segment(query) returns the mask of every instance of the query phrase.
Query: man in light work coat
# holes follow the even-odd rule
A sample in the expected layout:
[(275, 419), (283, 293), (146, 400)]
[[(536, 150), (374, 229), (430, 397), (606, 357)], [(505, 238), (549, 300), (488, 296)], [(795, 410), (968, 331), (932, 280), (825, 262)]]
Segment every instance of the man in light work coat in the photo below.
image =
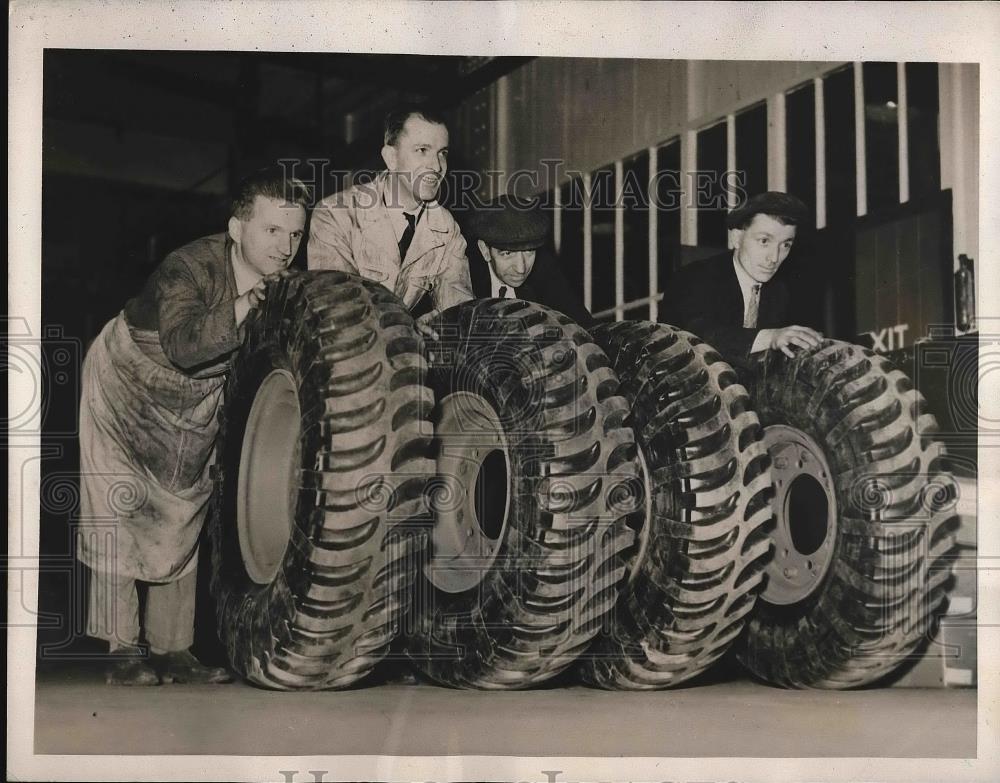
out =
[(386, 118), (382, 156), (387, 168), (370, 183), (356, 185), (322, 200), (313, 211), (308, 244), (308, 269), (334, 269), (361, 275), (392, 290), (411, 311), (429, 295), (434, 309), (418, 319), (418, 328), (427, 335), (434, 336), (427, 323), (438, 311), (473, 298), (466, 254), (466, 243), (453, 216), (436, 201), (447, 168), (448, 130), (442, 119), (429, 110), (412, 108), (394, 112)]
[[(265, 278), (280, 275), (294, 257), (304, 232), (308, 194), (301, 183), (287, 182), (278, 167), (258, 172), (243, 183), (232, 207), (227, 233), (198, 239), (169, 254), (142, 289), (102, 331), (88, 351), (84, 364), (80, 414), (81, 516), (76, 554), (91, 570), (87, 634), (107, 641), (116, 660), (107, 669), (108, 684), (153, 685), (162, 682), (222, 682), (230, 680), (227, 670), (203, 666), (189, 651), (194, 635), (196, 565), (198, 542), (211, 490), (209, 470), (218, 430), (218, 411), (231, 355), (241, 346), (244, 319), (264, 296)], [(152, 657), (142, 650), (137, 586), (140, 582), (148, 585), (143, 627)]]

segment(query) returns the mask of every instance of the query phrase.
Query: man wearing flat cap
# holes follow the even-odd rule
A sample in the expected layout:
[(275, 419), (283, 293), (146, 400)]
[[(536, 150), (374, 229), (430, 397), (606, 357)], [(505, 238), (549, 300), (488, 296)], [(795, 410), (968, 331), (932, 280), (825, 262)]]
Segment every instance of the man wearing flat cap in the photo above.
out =
[(678, 274), (667, 293), (662, 320), (690, 331), (715, 348), (732, 365), (746, 368), (754, 354), (769, 350), (779, 350), (791, 357), (795, 348), (812, 348), (820, 343), (822, 335), (809, 327), (787, 324), (789, 293), (783, 281), (774, 277), (790, 252), (799, 228), (806, 220), (808, 210), (798, 198), (783, 192), (770, 191), (753, 196), (727, 216), (727, 222), (734, 251), (690, 265)]
[(565, 314), (584, 327), (590, 326), (594, 320), (559, 267), (556, 258), (543, 248), (549, 232), (549, 220), (536, 199), (522, 199), (512, 195), (503, 195), (475, 211), (466, 222), (466, 233), (473, 238), (478, 252), (472, 252), (469, 267), (473, 290), (477, 298), (515, 298), (540, 304)]

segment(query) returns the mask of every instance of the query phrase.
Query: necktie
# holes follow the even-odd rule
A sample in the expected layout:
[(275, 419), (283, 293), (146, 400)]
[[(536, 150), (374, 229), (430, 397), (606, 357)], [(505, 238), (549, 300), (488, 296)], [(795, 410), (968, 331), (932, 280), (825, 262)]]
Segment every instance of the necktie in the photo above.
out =
[(501, 298), (506, 298), (507, 290), (507, 286), (501, 286), (499, 289), (498, 297)]
[(757, 324), (759, 309), (759, 300), (761, 284), (754, 284), (751, 289), (751, 293), (745, 314), (743, 326), (746, 328), (756, 328)]
[(410, 213), (404, 212), (404, 215), (407, 221), (407, 225), (399, 241), (399, 254), (401, 263), (405, 258), (409, 247), (412, 241), (415, 231), (416, 216)]

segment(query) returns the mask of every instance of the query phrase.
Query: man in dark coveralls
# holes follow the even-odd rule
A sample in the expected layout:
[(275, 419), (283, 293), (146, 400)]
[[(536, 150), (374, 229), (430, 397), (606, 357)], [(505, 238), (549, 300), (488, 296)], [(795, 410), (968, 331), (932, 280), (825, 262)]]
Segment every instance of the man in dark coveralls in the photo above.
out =
[[(281, 274), (295, 256), (304, 232), (308, 195), (301, 183), (286, 180), (280, 167), (259, 171), (243, 182), (233, 203), (227, 233), (198, 239), (169, 254), (123, 311), (105, 326), (88, 351), (84, 364), (80, 416), (81, 477), (81, 517), (77, 556), (92, 570), (87, 634), (107, 641), (116, 659), (105, 673), (108, 684), (151, 685), (161, 682), (226, 682), (231, 678), (225, 669), (204, 667), (189, 650), (193, 642), (197, 549), (211, 488), (209, 470), (218, 429), (218, 411), (231, 355), (241, 346), (245, 317), (264, 297), (266, 279)], [(141, 648), (137, 582), (147, 586), (143, 628), (152, 655), (147, 657)]]
[(772, 279), (790, 252), (799, 227), (806, 221), (807, 209), (799, 199), (786, 193), (771, 191), (753, 196), (741, 207), (728, 215), (727, 220), (733, 251), (690, 265), (677, 275), (666, 295), (662, 320), (690, 331), (712, 346), (731, 364), (738, 368), (747, 368), (753, 354), (769, 350), (779, 350), (791, 357), (794, 349), (816, 347), (823, 336), (809, 327), (787, 324), (788, 291), (783, 281)]
[(520, 199), (511, 195), (503, 195), (475, 211), (468, 220), (466, 231), (475, 242), (469, 267), (473, 290), (477, 298), (516, 298), (544, 305), (567, 315), (585, 328), (593, 324), (593, 318), (559, 267), (557, 260), (543, 248), (549, 231), (549, 220), (536, 199)]

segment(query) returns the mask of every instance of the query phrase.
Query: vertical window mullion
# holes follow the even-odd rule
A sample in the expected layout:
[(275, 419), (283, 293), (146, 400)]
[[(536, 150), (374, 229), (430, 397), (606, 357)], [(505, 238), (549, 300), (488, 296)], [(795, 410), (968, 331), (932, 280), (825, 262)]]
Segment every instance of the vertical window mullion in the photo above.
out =
[(553, 215), (553, 246), (557, 257), (561, 250), (562, 216), (561, 191), (558, 182), (553, 187), (554, 194)]
[[(737, 166), (736, 157), (736, 121), (735, 114), (728, 114), (726, 117), (726, 171), (727, 175), (736, 171)], [(730, 211), (735, 210), (737, 206), (736, 199), (736, 193), (731, 180), (727, 176), (727, 184), (726, 193), (727, 207)], [(733, 249), (732, 242), (727, 233), (727, 248)]]
[(897, 62), (897, 115), (899, 119), (897, 123), (898, 135), (899, 185), (899, 203), (907, 203), (910, 199), (909, 164), (908, 100), (907, 91), (906, 62)]
[(592, 289), (593, 285), (592, 276), (592, 209), (591, 176), (588, 172), (583, 177), (584, 201), (583, 210), (584, 225), (583, 250), (584, 304), (588, 310), (592, 309)]
[(824, 91), (822, 78), (815, 78), (814, 83), (815, 137), (815, 177), (816, 187), (815, 191), (816, 207), (816, 228), (820, 229), (826, 227), (826, 166), (825, 121)]
[(624, 176), (622, 160), (617, 160), (614, 165), (615, 188), (614, 217), (614, 252), (615, 274), (615, 320), (622, 320), (624, 311), (624, 227), (623, 182)]
[(785, 94), (781, 92), (769, 97), (767, 101), (768, 123), (768, 144), (767, 181), (769, 190), (785, 191), (787, 187), (787, 165), (785, 139), (785, 117), (786, 113)]
[(681, 215), (680, 236), (682, 245), (697, 245), (698, 216), (697, 199), (694, 179), (697, 169), (697, 132), (692, 129), (685, 132), (681, 137), (681, 154), (682, 170), (680, 175), (681, 197)]
[(855, 148), (856, 158), (855, 162), (856, 190), (856, 216), (862, 216), (867, 214), (866, 141), (865, 134), (865, 106), (863, 72), (863, 64), (856, 60), (853, 64), (855, 123)]
[(658, 319), (658, 305), (657, 301), (658, 289), (658, 243), (657, 218), (658, 214), (657, 203), (658, 195), (653, 190), (653, 185), (658, 168), (658, 149), (655, 145), (648, 148), (649, 160), (646, 194), (649, 218), (648, 223), (648, 267), (650, 300), (649, 307), (649, 319), (655, 323)]

